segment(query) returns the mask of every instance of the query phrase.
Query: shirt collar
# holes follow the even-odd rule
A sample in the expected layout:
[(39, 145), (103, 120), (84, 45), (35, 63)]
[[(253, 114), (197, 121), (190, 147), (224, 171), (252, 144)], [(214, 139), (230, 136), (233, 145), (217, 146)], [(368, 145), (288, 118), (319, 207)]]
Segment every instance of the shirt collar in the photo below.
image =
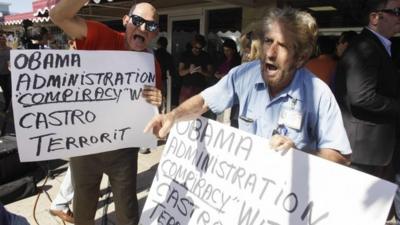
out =
[(258, 60), (257, 66), (255, 68), (260, 72), (256, 74), (259, 74), (259, 76), (256, 76), (255, 81), (255, 87), (257, 88), (266, 87), (265, 83), (263, 79), (263, 73), (261, 67), (261, 60)]
[(300, 93), (302, 83), (303, 83), (301, 78), (304, 74), (304, 68), (299, 68), (301, 69), (297, 69), (294, 75), (292, 82), (281, 92), (280, 96), (288, 96), (292, 98), (293, 99), (302, 100), (302, 98), (301, 91)]
[(366, 27), (367, 29), (377, 36), (380, 41), (384, 46), (389, 55), (391, 56), (391, 41), (385, 37), (378, 33), (368, 27)]

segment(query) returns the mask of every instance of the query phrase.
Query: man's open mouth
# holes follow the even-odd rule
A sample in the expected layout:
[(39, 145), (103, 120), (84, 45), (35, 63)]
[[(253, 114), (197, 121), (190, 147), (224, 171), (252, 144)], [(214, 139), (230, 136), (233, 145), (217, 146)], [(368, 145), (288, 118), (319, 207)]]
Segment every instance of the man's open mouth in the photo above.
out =
[(136, 34), (133, 36), (134, 40), (137, 40), (143, 42), (145, 41), (145, 38), (143, 36)]
[(277, 66), (274, 65), (269, 63), (265, 63), (265, 67), (270, 71), (276, 71), (278, 69)]

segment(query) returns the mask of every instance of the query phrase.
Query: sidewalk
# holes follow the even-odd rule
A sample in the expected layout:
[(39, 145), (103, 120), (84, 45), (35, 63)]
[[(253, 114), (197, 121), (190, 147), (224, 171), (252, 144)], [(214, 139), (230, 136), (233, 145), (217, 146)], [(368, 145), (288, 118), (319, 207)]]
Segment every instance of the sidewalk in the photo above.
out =
[[(137, 185), (137, 189), (140, 211), (140, 213), (143, 207), (157, 168), (158, 163), (162, 153), (163, 145), (156, 149), (152, 150), (150, 154), (142, 155), (144, 154), (139, 154)], [(116, 224), (114, 203), (110, 199), (110, 203), (107, 209), (105, 202), (107, 201), (108, 185), (108, 178), (104, 175), (101, 185), (101, 193), (103, 194), (99, 199), (95, 220), (96, 220), (96, 225), (100, 225), (105, 218), (103, 216), (105, 208), (107, 210), (107, 216), (108, 224)], [(37, 198), (37, 195), (25, 199), (5, 205), (5, 208), (11, 212), (25, 217), (31, 225), (37, 224), (34, 218), (34, 205)], [(49, 213), (50, 201), (44, 192), (39, 197), (36, 208), (35, 214), (38, 224), (39, 225), (61, 225), (64, 223), (57, 217), (51, 216)], [(52, 199), (54, 199), (59, 189), (61, 183), (65, 174), (65, 170), (61, 174), (56, 176), (55, 179), (48, 179), (45, 188)], [(44, 179), (36, 185), (39, 187), (43, 186)], [(64, 168), (68, 166), (67, 163), (60, 168)]]

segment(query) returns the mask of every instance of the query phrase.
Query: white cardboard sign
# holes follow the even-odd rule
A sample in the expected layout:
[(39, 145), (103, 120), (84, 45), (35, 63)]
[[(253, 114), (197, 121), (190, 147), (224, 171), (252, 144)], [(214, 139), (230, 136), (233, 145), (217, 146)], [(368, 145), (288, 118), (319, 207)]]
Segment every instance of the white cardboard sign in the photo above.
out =
[(13, 96), (12, 101), (19, 156), (21, 161), (36, 161), (70, 157), (98, 153), (130, 147), (156, 147), (156, 139), (150, 134), (144, 134), (143, 129), (146, 124), (157, 112), (156, 107), (149, 104), (141, 97), (143, 85), (155, 85), (155, 73), (154, 58), (152, 54), (127, 51), (81, 51), (59, 50), (12, 50), (11, 55), (12, 90)]
[(166, 224), (183, 225), (317, 225), (343, 225), (348, 224), (381, 225), (385, 223), (396, 189), (394, 184), (329, 161), (295, 150), (290, 150), (286, 154), (269, 149), (268, 140), (244, 132), (213, 121), (202, 118), (195, 120), (176, 124), (172, 129), (164, 149), (163, 155), (141, 216), (140, 225)]

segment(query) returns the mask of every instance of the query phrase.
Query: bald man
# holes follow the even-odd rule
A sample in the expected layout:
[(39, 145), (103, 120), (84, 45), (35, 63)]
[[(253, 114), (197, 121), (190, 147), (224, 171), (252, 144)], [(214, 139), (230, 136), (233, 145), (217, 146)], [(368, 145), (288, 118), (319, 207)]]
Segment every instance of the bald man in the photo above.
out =
[[(75, 224), (80, 225), (94, 225), (94, 219), (96, 211), (99, 194), (99, 188), (103, 173), (108, 174), (113, 194), (113, 197), (118, 225), (136, 225), (139, 219), (138, 210), (138, 203), (136, 193), (137, 159), (138, 149), (130, 148), (114, 151), (91, 155), (71, 158), (70, 162), (73, 185), (75, 192), (73, 202), (73, 208)], [(117, 32), (98, 22), (86, 20), (75, 15), (83, 7), (87, 0), (62, 0), (50, 11), (50, 16), (53, 22), (58, 26), (67, 34), (76, 40), (77, 49), (92, 50), (123, 50), (132, 51), (149, 52), (148, 47), (149, 43), (157, 36), (158, 32), (157, 14), (156, 10), (151, 4), (145, 3), (140, 3), (133, 5), (128, 14), (123, 17), (122, 21), (127, 30), (123, 33)], [(161, 91), (155, 87), (146, 87), (143, 92), (143, 96), (147, 102), (157, 106), (161, 106)], [(158, 63), (156, 63), (156, 84), (161, 86), (161, 75)]]

